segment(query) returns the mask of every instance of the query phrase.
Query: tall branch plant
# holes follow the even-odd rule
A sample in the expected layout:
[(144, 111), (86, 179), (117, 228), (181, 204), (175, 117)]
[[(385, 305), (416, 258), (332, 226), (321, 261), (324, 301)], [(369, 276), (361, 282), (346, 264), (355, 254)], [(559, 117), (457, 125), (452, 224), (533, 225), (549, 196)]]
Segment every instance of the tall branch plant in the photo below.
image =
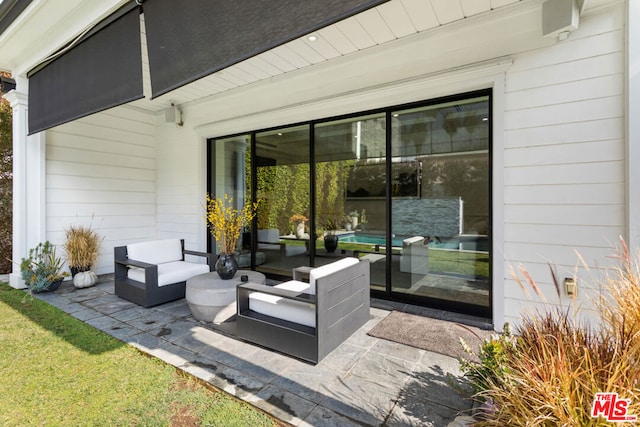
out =
[(225, 194), (223, 199), (219, 197), (213, 198), (207, 194), (206, 199), (207, 208), (206, 217), (208, 227), (218, 246), (220, 254), (233, 254), (236, 249), (240, 235), (244, 228), (248, 226), (255, 216), (258, 204), (246, 203), (242, 209), (235, 209), (232, 198)]

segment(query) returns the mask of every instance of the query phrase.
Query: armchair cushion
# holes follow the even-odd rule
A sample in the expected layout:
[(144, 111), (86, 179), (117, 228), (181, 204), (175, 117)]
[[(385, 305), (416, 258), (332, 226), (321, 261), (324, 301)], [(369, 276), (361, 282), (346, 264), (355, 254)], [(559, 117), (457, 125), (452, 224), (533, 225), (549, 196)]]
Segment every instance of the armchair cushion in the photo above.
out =
[(127, 245), (127, 250), (128, 258), (139, 261), (145, 262), (151, 264), (159, 264), (174, 261), (179, 261), (183, 260), (183, 253), (180, 239), (166, 239), (164, 240), (159, 240), (136, 243)]
[(353, 265), (358, 264), (359, 260), (353, 257), (348, 257), (317, 268), (312, 269), (309, 274), (309, 289), (308, 293), (315, 295), (316, 293), (316, 281), (340, 270)]
[[(196, 275), (208, 273), (211, 270), (207, 264), (199, 264), (182, 261), (172, 261), (158, 264), (158, 285), (159, 287), (185, 281)], [(127, 274), (128, 278), (140, 282), (145, 283), (145, 269), (134, 267), (129, 269)]]
[[(315, 304), (306, 303), (264, 293), (254, 292), (249, 295), (249, 308), (255, 312), (312, 327), (316, 327), (315, 308)], [(309, 293), (309, 283), (293, 280), (273, 286), (277, 288), (303, 293)]]

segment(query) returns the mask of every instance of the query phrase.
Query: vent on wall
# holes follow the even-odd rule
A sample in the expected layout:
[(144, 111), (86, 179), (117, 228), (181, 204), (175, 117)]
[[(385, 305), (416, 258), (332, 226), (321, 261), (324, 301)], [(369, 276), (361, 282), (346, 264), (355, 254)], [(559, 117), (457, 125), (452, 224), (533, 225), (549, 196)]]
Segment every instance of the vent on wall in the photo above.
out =
[(580, 6), (578, 0), (545, 0), (542, 6), (542, 28), (543, 36), (557, 38), (563, 40), (567, 38), (570, 32), (576, 30), (579, 24)]

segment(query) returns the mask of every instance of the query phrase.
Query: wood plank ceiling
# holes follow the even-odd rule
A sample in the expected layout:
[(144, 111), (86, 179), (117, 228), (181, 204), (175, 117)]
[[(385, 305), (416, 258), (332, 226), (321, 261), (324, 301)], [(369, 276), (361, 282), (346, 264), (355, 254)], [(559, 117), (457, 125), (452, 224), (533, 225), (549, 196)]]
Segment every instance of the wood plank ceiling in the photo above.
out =
[(522, 0), (392, 0), (379, 6), (312, 33), (316, 41), (312, 41), (306, 36), (295, 40), (201, 79), (153, 100), (149, 99), (151, 93), (149, 71), (144, 33), (144, 19), (142, 15), (142, 39), (144, 83), (145, 98), (129, 104), (147, 110), (157, 111), (167, 108), (173, 103), (177, 105), (188, 103), (209, 96), (323, 62), (441, 26), (518, 2)]

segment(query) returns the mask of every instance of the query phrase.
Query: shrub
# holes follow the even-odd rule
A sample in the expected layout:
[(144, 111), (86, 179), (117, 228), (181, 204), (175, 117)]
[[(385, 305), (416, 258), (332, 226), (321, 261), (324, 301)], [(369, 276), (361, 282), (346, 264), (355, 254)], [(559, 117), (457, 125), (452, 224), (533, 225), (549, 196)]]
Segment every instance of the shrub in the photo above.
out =
[[(476, 391), (475, 399), (491, 402), (480, 407), (476, 426), (593, 426), (606, 424), (604, 419), (590, 417), (596, 392), (611, 392), (631, 401), (628, 410), (628, 414), (640, 416), (640, 313), (640, 277), (637, 266), (630, 257), (625, 245), (620, 256), (621, 265), (607, 277), (607, 292), (598, 303), (602, 327), (595, 329), (579, 322), (569, 310), (551, 309), (523, 316), (522, 324), (517, 328), (515, 341), (505, 336), (485, 343), (479, 353), (481, 360), (480, 365), (461, 365)], [(506, 341), (514, 345), (503, 345)]]
[(69, 274), (61, 271), (63, 263), (62, 259), (56, 255), (56, 248), (47, 241), (40, 243), (34, 248), (30, 249), (28, 258), (22, 258), (20, 266), (21, 277), (25, 282), (25, 284), (31, 292), (40, 292), (47, 291), (54, 283), (62, 281)]
[(508, 370), (507, 359), (507, 351), (514, 346), (514, 337), (511, 332), (508, 322), (504, 327), (503, 333), (494, 335), (490, 338), (483, 341), (477, 354), (472, 350), (462, 338), (459, 339), (465, 351), (479, 360), (478, 362), (462, 359), (460, 359), (461, 370), (469, 381), (472, 388), (475, 393), (479, 393), (485, 391), (490, 388), (492, 384), (501, 384)]
[[(0, 98), (0, 273), (10, 273), (12, 269), (12, 223), (13, 219), (12, 202), (13, 183), (12, 170), (12, 149), (13, 145), (12, 136), (12, 109), (6, 100)], [(0, 73), (2, 75), (9, 76), (4, 73)]]

